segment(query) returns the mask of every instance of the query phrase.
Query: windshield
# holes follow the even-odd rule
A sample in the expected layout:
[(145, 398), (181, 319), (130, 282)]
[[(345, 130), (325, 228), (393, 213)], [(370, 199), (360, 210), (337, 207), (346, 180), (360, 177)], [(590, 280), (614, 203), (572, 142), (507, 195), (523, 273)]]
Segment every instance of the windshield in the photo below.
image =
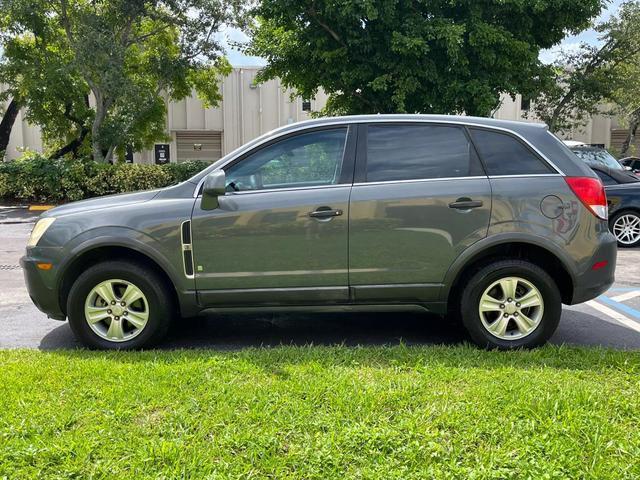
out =
[(572, 149), (573, 153), (582, 160), (588, 163), (593, 163), (603, 165), (609, 168), (617, 170), (624, 170), (624, 168), (610, 153), (605, 150)]

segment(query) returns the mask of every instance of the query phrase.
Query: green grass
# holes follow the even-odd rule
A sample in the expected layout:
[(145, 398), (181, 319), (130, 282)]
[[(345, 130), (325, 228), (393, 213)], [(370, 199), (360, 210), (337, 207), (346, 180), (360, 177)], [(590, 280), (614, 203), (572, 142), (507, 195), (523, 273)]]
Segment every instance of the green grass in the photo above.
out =
[(482, 352), (469, 347), (390, 347), (358, 348), (309, 346), (235, 351), (182, 351), (133, 353), (0, 351), (0, 478), (159, 478), (442, 479), (640, 478), (640, 353), (549, 346), (533, 352)]

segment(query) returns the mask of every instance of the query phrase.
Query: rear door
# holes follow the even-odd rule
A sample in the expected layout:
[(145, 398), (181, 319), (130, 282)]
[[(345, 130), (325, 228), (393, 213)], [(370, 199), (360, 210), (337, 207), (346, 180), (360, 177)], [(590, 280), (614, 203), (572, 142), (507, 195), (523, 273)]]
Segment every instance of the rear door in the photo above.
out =
[(362, 126), (359, 132), (356, 177), (351, 196), (349, 228), (349, 274), (356, 301), (383, 301), (388, 300), (435, 301), (446, 273), (455, 258), (470, 245), (486, 236), (491, 213), (491, 188), (464, 126), (424, 123), (372, 123)]

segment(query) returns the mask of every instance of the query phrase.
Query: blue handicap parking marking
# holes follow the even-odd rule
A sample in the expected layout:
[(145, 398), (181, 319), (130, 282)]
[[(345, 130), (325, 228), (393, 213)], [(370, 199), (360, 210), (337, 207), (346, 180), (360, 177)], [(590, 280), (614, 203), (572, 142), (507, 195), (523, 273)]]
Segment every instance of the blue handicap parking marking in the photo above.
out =
[[(631, 316), (636, 320), (640, 320), (640, 310), (635, 309), (621, 302), (616, 301), (604, 295), (598, 296), (598, 300), (605, 304), (612, 306), (614, 308)], [(638, 289), (630, 289), (626, 291), (636, 290)]]

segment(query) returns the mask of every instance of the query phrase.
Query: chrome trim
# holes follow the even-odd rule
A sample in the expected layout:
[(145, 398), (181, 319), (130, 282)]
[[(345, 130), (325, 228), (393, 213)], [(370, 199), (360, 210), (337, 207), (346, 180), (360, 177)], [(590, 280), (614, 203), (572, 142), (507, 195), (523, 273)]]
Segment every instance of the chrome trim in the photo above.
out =
[(230, 196), (262, 193), (290, 191), (311, 190), (323, 188), (329, 189), (327, 188), (350, 187), (352, 184), (332, 184), (330, 185), (324, 185), (301, 187), (277, 188), (269, 189), (253, 190), (249, 190), (234, 192), (227, 192), (224, 196)]
[(520, 178), (543, 177), (562, 177), (563, 175), (557, 173), (555, 174), (523, 174), (501, 175), (491, 175), (488, 177), (489, 179), (510, 178)]
[[(557, 172), (560, 176), (566, 176), (564, 172), (558, 167), (544, 154), (523, 136), (512, 129), (497, 126), (459, 120), (438, 119), (440, 120), (419, 118), (414, 119), (406, 118), (384, 118), (386, 117), (367, 119), (351, 119), (347, 117), (343, 117), (332, 121), (328, 121), (325, 123), (318, 123), (314, 120), (302, 122), (295, 129), (289, 126), (285, 126), (262, 135), (263, 139), (254, 143), (248, 142), (245, 149), (243, 145), (229, 154), (233, 156), (223, 163), (215, 167), (215, 170), (223, 168), (251, 149), (257, 148), (264, 144), (280, 137), (304, 130), (308, 130), (330, 126), (350, 125), (376, 123), (426, 123), (446, 125), (457, 125), (482, 128), (497, 131), (507, 132), (515, 136), (521, 140), (532, 149)], [(200, 188), (209, 172), (198, 183), (192, 196), (197, 199)]]
[(383, 181), (367, 182), (358, 182), (353, 184), (353, 186), (380, 185), (387, 184), (410, 183), (418, 183), (440, 181), (468, 180), (481, 179), (487, 179), (487, 176), (464, 176), (462, 177), (453, 177), (431, 178), (418, 179), (396, 180)]
[[(185, 223), (189, 223), (189, 237), (193, 243), (193, 239), (191, 227), (191, 220), (186, 220), (180, 224), (181, 253), (183, 266), (183, 272), (186, 278), (193, 279), (195, 276), (195, 261), (194, 263), (192, 244), (185, 244), (184, 241), (183, 228)], [(191, 252), (192, 273), (191, 275), (187, 274), (185, 258), (184, 252), (189, 251)]]

